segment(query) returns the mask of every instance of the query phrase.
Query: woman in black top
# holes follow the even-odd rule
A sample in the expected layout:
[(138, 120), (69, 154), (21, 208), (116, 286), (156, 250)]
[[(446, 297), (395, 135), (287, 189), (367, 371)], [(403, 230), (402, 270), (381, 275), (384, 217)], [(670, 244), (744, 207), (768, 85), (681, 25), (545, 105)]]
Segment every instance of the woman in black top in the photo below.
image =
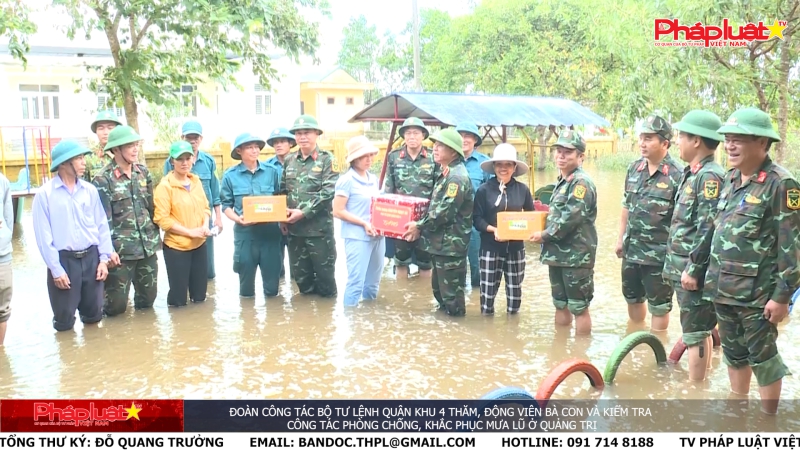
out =
[(524, 241), (502, 241), (496, 238), (497, 213), (504, 211), (534, 211), (534, 203), (529, 187), (513, 178), (523, 175), (530, 169), (525, 163), (518, 160), (516, 149), (511, 144), (502, 143), (495, 148), (493, 158), (480, 164), (483, 171), (496, 175), (479, 187), (475, 196), (473, 218), (474, 227), (481, 233), (480, 256), (480, 290), (481, 310), (483, 314), (494, 314), (494, 300), (497, 294), (502, 277), (505, 276), (507, 303), (507, 312), (513, 314), (519, 311), (522, 293), (521, 288), (525, 272), (525, 254)]

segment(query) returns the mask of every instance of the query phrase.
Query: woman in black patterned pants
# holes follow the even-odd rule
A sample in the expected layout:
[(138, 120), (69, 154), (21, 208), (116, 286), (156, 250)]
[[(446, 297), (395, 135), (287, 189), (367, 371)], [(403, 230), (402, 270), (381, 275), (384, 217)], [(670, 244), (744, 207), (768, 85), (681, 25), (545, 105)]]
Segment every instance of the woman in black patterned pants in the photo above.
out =
[(503, 241), (496, 238), (497, 213), (504, 211), (534, 211), (534, 203), (529, 187), (514, 179), (528, 172), (529, 168), (525, 163), (518, 160), (516, 150), (512, 145), (503, 143), (497, 146), (492, 159), (481, 164), (483, 170), (496, 176), (479, 187), (475, 197), (473, 217), (474, 226), (481, 233), (480, 256), (480, 290), (481, 310), (483, 314), (494, 314), (494, 300), (499, 289), (501, 279), (505, 277), (507, 304), (507, 312), (513, 314), (518, 312), (521, 304), (521, 287), (525, 273), (525, 254), (524, 241)]

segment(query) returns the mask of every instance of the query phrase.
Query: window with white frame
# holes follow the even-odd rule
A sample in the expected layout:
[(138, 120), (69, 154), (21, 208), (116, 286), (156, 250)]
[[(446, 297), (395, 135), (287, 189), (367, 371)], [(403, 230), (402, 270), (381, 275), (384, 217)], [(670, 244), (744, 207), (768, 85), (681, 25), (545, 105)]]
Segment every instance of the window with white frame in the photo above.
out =
[(197, 92), (197, 87), (192, 85), (182, 85), (180, 89), (175, 91), (179, 97), (183, 110), (184, 115), (188, 117), (197, 117), (197, 109), (198, 105)]
[(271, 93), (260, 84), (256, 84), (254, 88), (255, 94), (255, 115), (271, 115)]
[(124, 114), (124, 109), (121, 107), (116, 107), (113, 102), (108, 93), (97, 93), (97, 111), (108, 110), (112, 110), (118, 117), (122, 117)]
[(58, 85), (19, 84), (19, 88), (21, 99), (22, 120), (41, 120), (60, 119), (59, 89)]

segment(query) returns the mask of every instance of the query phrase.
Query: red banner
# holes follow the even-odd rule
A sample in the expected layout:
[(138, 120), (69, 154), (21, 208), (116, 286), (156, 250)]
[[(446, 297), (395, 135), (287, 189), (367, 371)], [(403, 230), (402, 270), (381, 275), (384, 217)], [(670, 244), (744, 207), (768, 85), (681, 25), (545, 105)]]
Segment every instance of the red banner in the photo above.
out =
[(0, 432), (178, 432), (182, 432), (184, 424), (184, 409), (183, 400), (1, 400), (0, 405)]

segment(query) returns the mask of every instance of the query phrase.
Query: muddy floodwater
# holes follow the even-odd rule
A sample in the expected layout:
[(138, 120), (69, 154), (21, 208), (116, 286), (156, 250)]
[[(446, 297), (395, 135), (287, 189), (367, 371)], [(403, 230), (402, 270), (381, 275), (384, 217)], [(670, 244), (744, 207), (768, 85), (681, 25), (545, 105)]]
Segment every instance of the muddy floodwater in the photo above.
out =
[[(227, 221), (224, 232), (216, 241), (217, 279), (209, 284), (208, 301), (177, 309), (166, 307), (167, 277), (160, 254), (159, 294), (154, 309), (134, 312), (132, 304), (124, 315), (103, 320), (100, 326), (84, 328), (79, 319), (73, 332), (56, 333), (51, 324), (52, 317), (45, 284), (46, 270), (36, 247), (29, 204), (14, 233), (14, 295), (5, 348), (0, 349), (0, 398), (270, 398), (295, 399), (350, 398), (457, 399), (478, 398), (500, 386), (517, 386), (534, 393), (551, 369), (567, 358), (586, 358), (602, 371), (611, 353), (625, 335), (640, 329), (628, 325), (626, 304), (620, 293), (620, 262), (612, 252), (617, 234), (624, 173), (599, 171), (587, 166), (598, 187), (599, 202), (597, 226), (600, 239), (595, 278), (596, 292), (591, 308), (594, 329), (590, 337), (575, 337), (573, 329), (555, 329), (546, 267), (538, 263), (539, 246), (529, 245), (521, 311), (515, 316), (506, 316), (504, 289), (499, 290), (495, 317), (480, 316), (479, 290), (467, 288), (467, 316), (454, 319), (436, 311), (428, 279), (395, 280), (388, 263), (377, 300), (346, 311), (340, 301), (300, 295), (292, 283), (282, 282), (281, 297), (266, 299), (259, 293), (255, 299), (239, 299), (237, 277), (232, 271), (232, 223)], [(715, 348), (709, 381), (697, 383), (689, 381), (685, 358), (677, 365), (658, 366), (648, 346), (640, 346), (625, 359), (613, 384), (598, 393), (581, 374), (571, 375), (552, 398), (611, 399), (728, 399), (727, 371), (721, 360), (721, 350)], [(785, 362), (795, 374), (800, 370), (800, 354), (795, 349), (800, 337), (790, 319), (780, 325), (779, 345)], [(673, 309), (669, 330), (658, 335), (669, 352), (681, 334), (677, 305)], [(342, 241), (338, 246), (337, 279), (341, 298), (347, 275)], [(793, 376), (784, 381), (784, 398), (798, 398), (798, 384)], [(554, 180), (556, 173), (537, 174), (537, 187)], [(751, 399), (758, 398), (754, 377)]]

